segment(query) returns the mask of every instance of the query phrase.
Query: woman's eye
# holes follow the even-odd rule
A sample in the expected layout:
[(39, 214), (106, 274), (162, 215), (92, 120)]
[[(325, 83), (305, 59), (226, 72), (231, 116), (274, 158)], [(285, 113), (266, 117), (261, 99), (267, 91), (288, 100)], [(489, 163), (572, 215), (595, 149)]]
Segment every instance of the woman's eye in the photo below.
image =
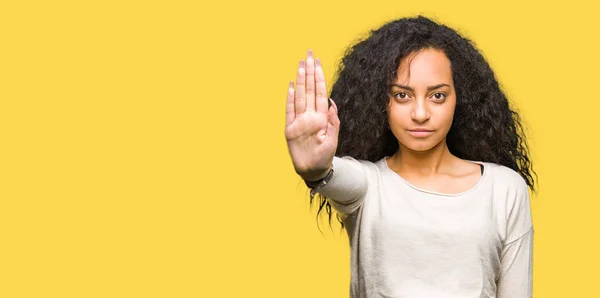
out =
[(442, 100), (446, 99), (446, 95), (442, 93), (436, 93), (432, 96), (438, 101), (444, 101)]
[(400, 93), (396, 93), (395, 96), (394, 94), (395, 98), (400, 99), (405, 99), (409, 96), (407, 94), (403, 92), (398, 92)]

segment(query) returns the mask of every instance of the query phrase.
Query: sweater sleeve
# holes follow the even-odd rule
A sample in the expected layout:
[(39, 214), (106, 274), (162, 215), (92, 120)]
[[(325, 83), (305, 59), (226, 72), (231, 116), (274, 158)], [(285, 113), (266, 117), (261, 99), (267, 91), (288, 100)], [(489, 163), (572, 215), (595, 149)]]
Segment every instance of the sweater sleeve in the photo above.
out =
[(520, 238), (504, 246), (501, 263), (501, 276), (497, 283), (497, 298), (528, 298), (532, 297), (532, 277), (533, 245), (533, 228)]
[(358, 209), (363, 202), (367, 192), (368, 185), (366, 167), (363, 162), (355, 159), (349, 156), (339, 157), (335, 156), (333, 160), (333, 168), (334, 170), (332, 178), (322, 187), (313, 190), (326, 197), (331, 205), (335, 209), (340, 213), (347, 215), (352, 213)]
[(534, 231), (532, 223), (531, 213), (528, 189), (524, 181), (519, 179), (518, 186), (514, 197), (514, 201), (509, 204), (509, 209), (506, 227), (507, 227), (506, 238), (503, 247), (501, 257), (501, 269), (500, 276), (497, 282), (497, 298), (532, 298), (533, 249), (533, 239)]

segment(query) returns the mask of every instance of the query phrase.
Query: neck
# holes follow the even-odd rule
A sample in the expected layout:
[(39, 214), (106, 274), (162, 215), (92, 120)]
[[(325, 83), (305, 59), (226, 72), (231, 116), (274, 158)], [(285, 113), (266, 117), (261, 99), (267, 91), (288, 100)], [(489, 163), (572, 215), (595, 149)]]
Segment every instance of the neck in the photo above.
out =
[(451, 167), (456, 157), (451, 154), (444, 140), (434, 147), (425, 151), (414, 151), (400, 144), (399, 145), (399, 150), (387, 160), (392, 163), (392, 166), (398, 170), (403, 172), (407, 171), (420, 174), (426, 176), (448, 171)]

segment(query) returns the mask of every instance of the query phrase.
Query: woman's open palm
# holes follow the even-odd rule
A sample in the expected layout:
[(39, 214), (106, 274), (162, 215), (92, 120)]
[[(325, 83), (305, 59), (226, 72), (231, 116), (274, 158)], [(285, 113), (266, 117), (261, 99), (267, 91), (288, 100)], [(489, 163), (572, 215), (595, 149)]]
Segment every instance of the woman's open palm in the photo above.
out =
[(339, 127), (340, 122), (337, 113), (337, 108), (331, 99), (332, 104), (329, 108), (325, 78), (319, 59), (314, 59), (312, 51), (308, 50), (306, 63), (301, 59), (297, 72), (296, 86), (294, 90), (294, 83), (290, 82), (287, 96), (285, 137), (295, 170), (303, 178), (309, 180), (317, 180), (326, 174), (331, 165), (337, 148)]

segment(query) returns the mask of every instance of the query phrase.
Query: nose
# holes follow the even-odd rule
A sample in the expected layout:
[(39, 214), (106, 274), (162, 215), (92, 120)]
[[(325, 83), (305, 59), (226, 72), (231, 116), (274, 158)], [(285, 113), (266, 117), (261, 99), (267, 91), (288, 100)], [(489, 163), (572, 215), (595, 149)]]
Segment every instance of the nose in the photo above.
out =
[(412, 106), (411, 116), (414, 121), (420, 123), (422, 123), (426, 121), (431, 117), (430, 112), (425, 100), (421, 99), (414, 101), (413, 108)]

